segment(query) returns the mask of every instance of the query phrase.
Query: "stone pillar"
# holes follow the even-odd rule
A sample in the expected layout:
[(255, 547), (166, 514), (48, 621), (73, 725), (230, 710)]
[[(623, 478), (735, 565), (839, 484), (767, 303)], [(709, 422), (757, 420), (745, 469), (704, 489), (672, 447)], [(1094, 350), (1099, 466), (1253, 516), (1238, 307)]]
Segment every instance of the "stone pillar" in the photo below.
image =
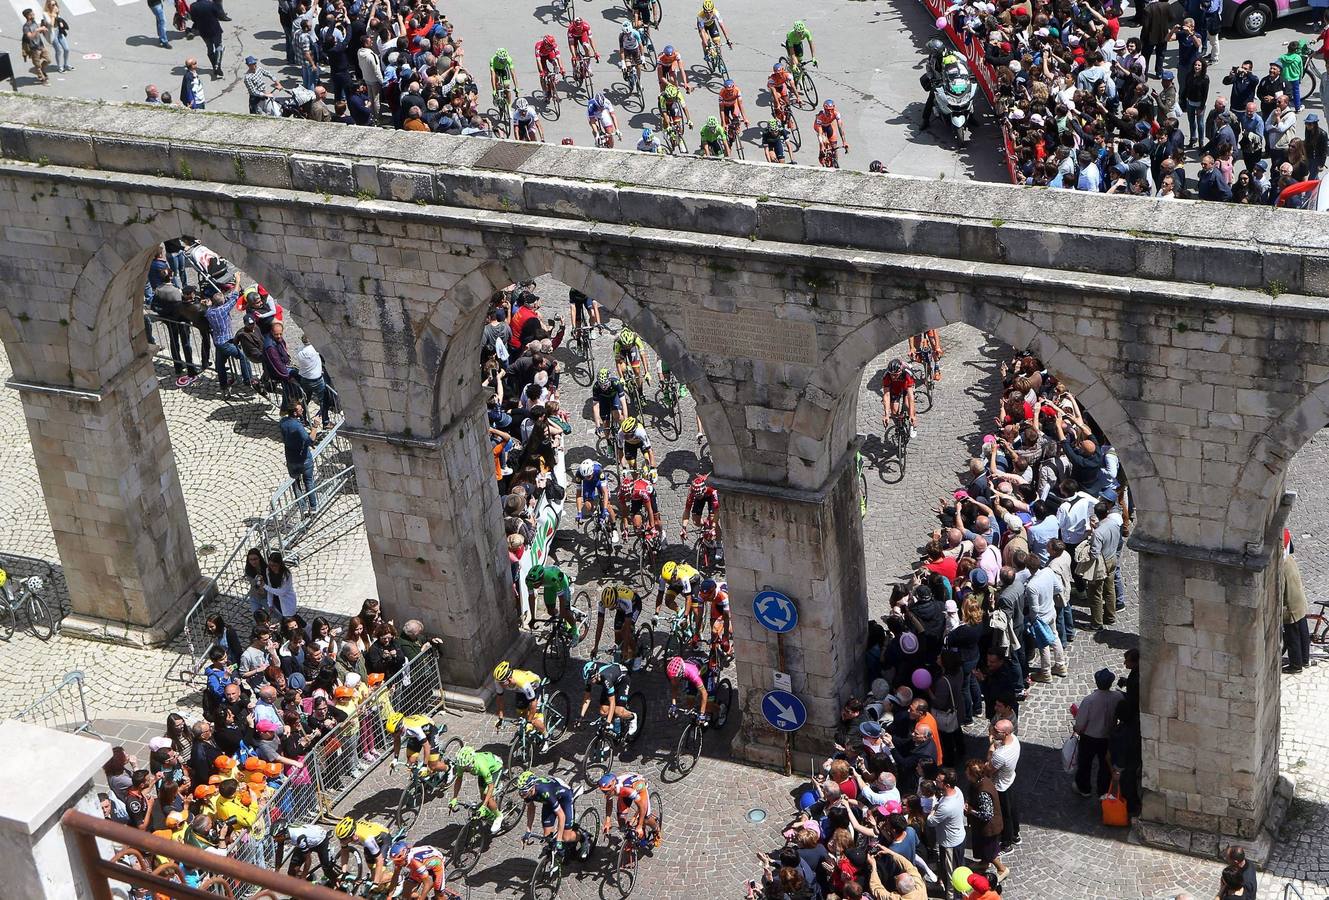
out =
[(773, 686), (773, 675), (779, 668), (779, 640), (755, 620), (752, 604), (755, 593), (773, 588), (795, 600), (799, 610), (798, 626), (783, 636), (784, 670), (791, 676), (793, 693), (808, 707), (808, 723), (794, 735), (795, 766), (806, 767), (806, 754), (831, 752), (843, 702), (862, 689), (862, 658), (867, 619), (863, 537), (853, 448), (833, 467), (827, 483), (814, 492), (712, 477), (722, 494), (721, 512), (726, 554), (726, 572), (733, 612), (742, 734), (733, 751), (752, 762), (777, 767), (785, 766), (786, 736), (765, 722), (760, 700)]
[(70, 807), (100, 818), (101, 811), (91, 780), (111, 754), (111, 746), (101, 741), (12, 720), (0, 723), (0, 815), (0, 885), (0, 895), (28, 900), (74, 900), (93, 896), (75, 844), (62, 827), (59, 819)]
[(43, 493), (73, 608), (63, 625), (64, 632), (135, 644), (161, 644), (174, 632), (195, 599), (200, 584), (199, 567), (152, 363), (148, 356), (137, 356), (96, 392), (15, 381), (9, 382), (21, 395)]
[(1132, 542), (1139, 551), (1141, 608), (1140, 645), (1142, 663), (1141, 712), (1144, 798), (1139, 832), (1146, 842), (1212, 857), (1221, 842), (1238, 841), (1250, 847), (1257, 858), (1267, 849), (1267, 827), (1280, 817), (1274, 810), (1278, 776), (1281, 608), (1277, 582), (1282, 540), (1267, 540), (1258, 553), (1228, 558), (1204, 549), (1157, 545), (1138, 535)]
[(443, 638), (447, 645), (442, 654), (445, 681), (458, 690), (458, 702), (476, 701), (477, 690), (486, 687), (492, 666), (507, 654), (518, 635), (516, 604), (512, 596), (500, 505), (482, 416), (470, 415), (431, 441), (350, 430), (358, 485), (379, 594), (384, 608), (398, 624), (415, 617), (424, 623), (427, 635)]

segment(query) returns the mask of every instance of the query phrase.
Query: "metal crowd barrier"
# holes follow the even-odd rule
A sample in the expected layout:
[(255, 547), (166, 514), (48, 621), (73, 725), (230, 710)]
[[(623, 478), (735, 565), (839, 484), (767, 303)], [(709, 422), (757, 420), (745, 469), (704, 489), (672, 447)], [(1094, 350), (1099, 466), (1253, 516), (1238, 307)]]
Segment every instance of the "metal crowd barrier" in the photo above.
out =
[[(350, 716), (311, 747), (301, 768), (294, 771), (264, 804), (250, 833), (231, 847), (230, 858), (271, 870), (276, 865), (276, 846), (271, 837), (272, 826), (281, 823), (291, 826), (323, 821), (331, 825), (332, 810), (391, 752), (392, 742), (384, 727), (389, 712), (432, 715), (444, 706), (444, 686), (438, 650), (431, 646), (361, 701)], [(237, 897), (245, 896), (246, 884), (232, 883)]]
[(71, 671), (64, 676), (60, 683), (14, 715), (14, 719), (61, 730), (76, 734), (87, 733), (97, 737), (102, 737), (93, 728), (88, 711), (84, 689), (84, 673), (80, 671)]

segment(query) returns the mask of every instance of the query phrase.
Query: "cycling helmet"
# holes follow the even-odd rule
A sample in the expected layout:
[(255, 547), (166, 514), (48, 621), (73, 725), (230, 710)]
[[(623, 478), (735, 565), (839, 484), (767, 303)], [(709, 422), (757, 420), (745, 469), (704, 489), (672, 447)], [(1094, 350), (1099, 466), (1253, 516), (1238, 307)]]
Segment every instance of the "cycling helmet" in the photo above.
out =
[(715, 12), (715, 5), (714, 0), (703, 0), (701, 7), (702, 11), (709, 14)]
[(495, 56), (511, 63), (512, 58), (508, 50), (504, 48), (499, 48), (496, 52)]
[(898, 358), (894, 358), (887, 364), (887, 373), (893, 376), (897, 376), (903, 371), (904, 367), (902, 360)]
[(693, 478), (692, 486), (698, 488), (702, 487), (708, 480), (708, 473), (700, 473)]
[(607, 609), (611, 608), (617, 604), (618, 589), (616, 585), (605, 586), (600, 595), (601, 605)]
[(456, 765), (463, 769), (470, 768), (475, 762), (475, 750), (470, 747), (463, 747), (458, 752), (455, 759)]
[(926, 43), (927, 50), (934, 55), (939, 55), (945, 52), (946, 46), (939, 38), (933, 38)]
[(684, 667), (684, 660), (678, 656), (669, 658), (666, 668), (666, 673), (669, 678), (677, 678), (682, 674)]
[(541, 565), (537, 564), (531, 567), (526, 576), (526, 582), (528, 586), (536, 585), (545, 577), (545, 567)]
[[(619, 342), (624, 345), (633, 343), (636, 337), (635, 332), (629, 328), (623, 328), (619, 337)], [(666, 87), (666, 94), (669, 88), (674, 88), (674, 91), (677, 92), (677, 88), (671, 84)], [(603, 100), (603, 92), (595, 95)]]
[(526, 111), (529, 107), (529, 101), (524, 97), (519, 97), (514, 104), (514, 108), (518, 111)]
[(879, 160), (873, 160), (869, 166), (869, 172), (880, 173), (884, 173), (886, 170), (884, 163)]
[(579, 16), (572, 21), (569, 26), (569, 30), (575, 27), (583, 27), (587, 25), (586, 21), (581, 17)]
[(768, 120), (765, 124), (765, 132), (774, 134), (779, 132), (781, 127), (779, 122), (772, 120)]
[(782, 72), (785, 68), (785, 64), (781, 61), (777, 61), (773, 66), (772, 71), (776, 73)]
[(670, 100), (677, 100), (681, 96), (679, 88), (671, 83), (667, 84), (663, 92), (663, 96)]
[(512, 665), (509, 661), (505, 660), (495, 666), (492, 673), (494, 680), (499, 682), (507, 680), (511, 676), (513, 669)]
[(631, 22), (625, 21), (622, 25), (622, 32), (625, 34), (631, 33), (634, 30)]
[(641, 136), (643, 141), (649, 141), (653, 139), (654, 133), (651, 127), (645, 127), (642, 131)]
[(671, 45), (666, 45), (663, 51), (663, 55), (667, 56), (671, 56), (675, 54), (675, 48)]
[(532, 771), (526, 770), (519, 775), (516, 780), (516, 788), (519, 793), (525, 793), (534, 789), (537, 778), (536, 774)]
[(714, 128), (718, 128), (720, 124), (718, 117), (714, 116), (709, 116), (705, 124), (707, 127)]
[(592, 681), (599, 673), (600, 667), (598, 663), (593, 660), (585, 663), (583, 667), (582, 674), (583, 680), (588, 683)]
[(716, 592), (718, 588), (718, 584), (715, 579), (708, 578), (703, 581), (700, 587), (701, 594), (712, 594)]
[(824, 101), (823, 106), (824, 109), (829, 111), (835, 109), (835, 104), (833, 100), (828, 99)]
[(556, 38), (552, 34), (547, 34), (542, 37), (541, 43), (548, 45), (552, 44), (556, 46), (557, 44)]
[(614, 790), (617, 780), (613, 774), (607, 773), (599, 780), (598, 785), (599, 789), (605, 793), (610, 793)]
[(669, 561), (664, 564), (661, 570), (661, 578), (667, 582), (674, 580), (678, 568), (677, 563), (673, 561)]
[(638, 424), (638, 420), (634, 417), (628, 416), (622, 422), (620, 429), (623, 434), (631, 434), (636, 428)]
[(597, 382), (602, 385), (605, 385), (609, 383), (611, 376), (609, 369), (602, 367), (597, 371)]
[(798, 20), (793, 23), (792, 30), (794, 32), (801, 36), (807, 37), (810, 34), (804, 21)]
[(400, 727), (404, 719), (404, 714), (395, 712), (389, 715), (385, 724), (385, 729), (388, 734), (395, 734)]
[(600, 107), (604, 107), (608, 101), (605, 92), (602, 90), (596, 93), (593, 99)]
[(589, 459), (582, 461), (578, 468), (578, 473), (582, 479), (588, 479), (592, 477), (594, 473), (594, 462)]
[(731, 78), (726, 78), (723, 83), (723, 88), (732, 88), (735, 86), (735, 82)]
[(352, 816), (348, 816), (341, 819), (336, 826), (334, 832), (335, 836), (341, 840), (345, 840), (350, 837), (355, 828), (356, 820)]
[(390, 858), (396, 863), (404, 863), (412, 846), (406, 841), (402, 840), (397, 842), (392, 845), (389, 851)]

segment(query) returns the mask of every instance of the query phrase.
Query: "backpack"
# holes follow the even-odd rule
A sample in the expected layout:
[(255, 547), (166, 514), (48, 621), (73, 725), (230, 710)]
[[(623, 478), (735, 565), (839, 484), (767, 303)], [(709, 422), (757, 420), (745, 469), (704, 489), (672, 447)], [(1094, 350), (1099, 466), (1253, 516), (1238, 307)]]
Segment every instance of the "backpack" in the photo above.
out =
[(1265, 143), (1263, 135), (1259, 132), (1251, 130), (1245, 130), (1241, 136), (1239, 141), (1243, 155), (1252, 155), (1262, 153), (1265, 148)]

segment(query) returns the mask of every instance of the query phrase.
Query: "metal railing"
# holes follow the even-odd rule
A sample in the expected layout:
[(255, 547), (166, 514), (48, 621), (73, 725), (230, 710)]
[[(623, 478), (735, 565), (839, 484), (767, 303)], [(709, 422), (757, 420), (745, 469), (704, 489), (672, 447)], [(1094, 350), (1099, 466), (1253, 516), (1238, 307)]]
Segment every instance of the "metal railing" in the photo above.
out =
[[(219, 897), (252, 896), (253, 900), (277, 900), (288, 897), (294, 900), (345, 900), (346, 894), (228, 856), (210, 852), (71, 809), (61, 816), (62, 826), (71, 834), (90, 887), (93, 900), (116, 900), (110, 883), (126, 884), (150, 896), (171, 898), (175, 900), (215, 900)], [(103, 857), (97, 845), (98, 837), (122, 848), (108, 859)], [(233, 891), (235, 883), (243, 886), (240, 892)]]
[[(329, 479), (346, 470), (353, 468), (351, 445), (349, 439), (339, 433), (344, 420), (336, 423), (319, 441), (312, 450), (311, 454), (315, 462), (316, 482)], [(288, 505), (299, 496), (295, 477), (289, 477), (272, 495), (268, 506), (271, 514)]]
[(61, 730), (76, 734), (87, 733), (97, 737), (101, 737), (92, 727), (92, 721), (89, 715), (84, 690), (84, 673), (80, 671), (71, 671), (64, 676), (60, 683), (14, 715), (14, 719)]

